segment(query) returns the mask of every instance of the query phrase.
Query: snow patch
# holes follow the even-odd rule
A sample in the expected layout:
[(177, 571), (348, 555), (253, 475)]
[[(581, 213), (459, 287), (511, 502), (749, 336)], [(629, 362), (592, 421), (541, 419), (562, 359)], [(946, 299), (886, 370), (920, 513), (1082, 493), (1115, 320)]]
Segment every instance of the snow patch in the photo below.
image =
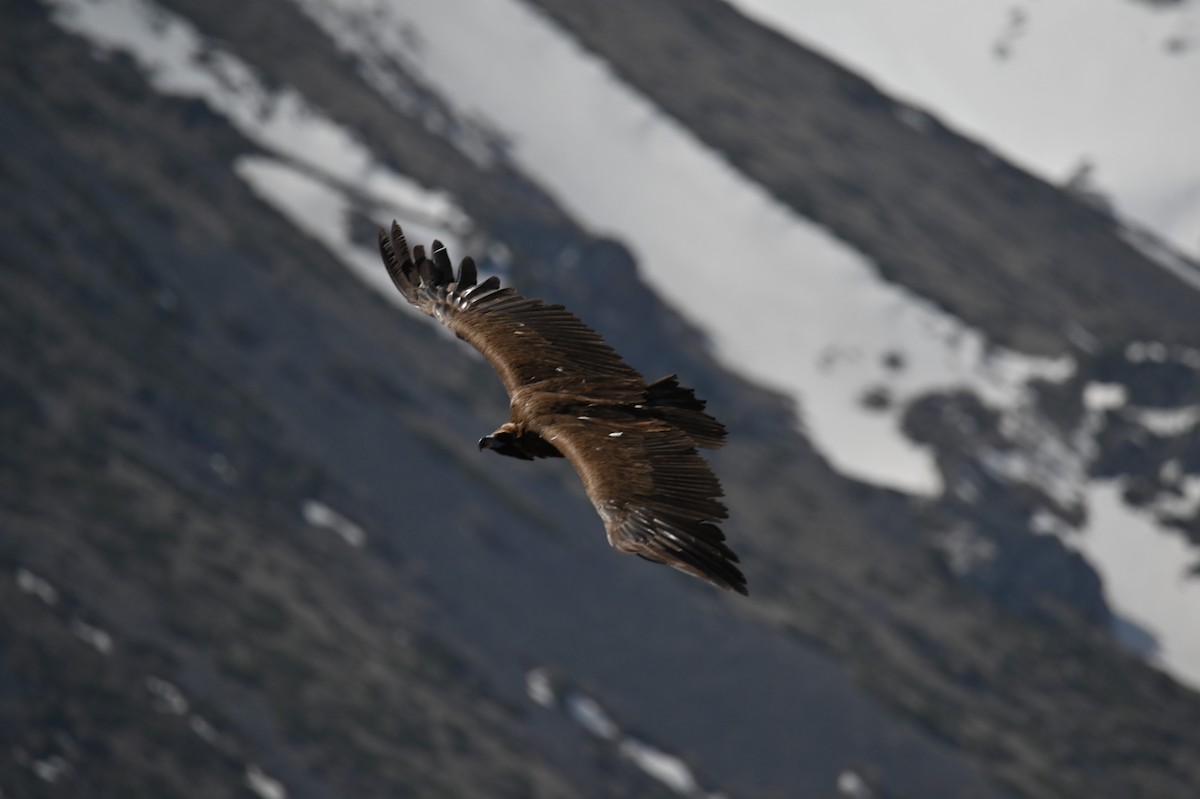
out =
[(529, 670), (526, 676), (526, 691), (531, 700), (543, 707), (550, 708), (554, 706), (557, 697), (551, 680), (547, 670), (540, 668)]
[(1122, 498), (1122, 487), (1118, 481), (1096, 481), (1087, 486), (1089, 518), (1080, 535), (1066, 540), (1068, 544), (1080, 550), (1101, 575), (1109, 602), (1128, 620), (1152, 633), (1159, 645), (1158, 664), (1194, 688), (1200, 688), (1200, 627), (1195, 623), (1200, 617), (1200, 581), (1187, 573), (1195, 555), (1179, 534), (1163, 530), (1149, 513), (1129, 507)]
[(149, 676), (146, 681), (146, 686), (152, 698), (154, 708), (160, 712), (175, 715), (183, 715), (187, 713), (189, 705), (183, 693), (173, 684), (161, 678), (154, 676)]
[(1053, 535), (1061, 537), (1073, 534), (1074, 528), (1057, 515), (1040, 507), (1032, 516), (1030, 522), (1030, 531), (1040, 535)]
[(850, 799), (872, 799), (874, 793), (863, 778), (852, 770), (845, 770), (839, 774), (836, 783), (839, 794)]
[[(294, 225), (330, 250), (356, 277), (404, 310), (417, 313), (395, 288), (385, 270), (381, 268), (379, 252), (373, 241), (369, 247), (353, 235), (350, 223), (358, 212), (358, 201), (348, 190), (318, 177), (308, 170), (283, 160), (260, 156), (243, 156), (234, 163), (234, 172), (248, 184), (254, 193), (271, 205)], [(410, 212), (404, 223), (405, 235), (415, 243), (439, 239), (451, 247), (460, 246), (460, 237), (445, 228), (413, 220)], [(382, 221), (393, 212), (381, 211), (375, 215)]]
[(1200, 405), (1194, 405), (1176, 408), (1166, 409), (1137, 408), (1129, 410), (1130, 416), (1148, 431), (1161, 437), (1173, 438), (1187, 434), (1200, 423)]
[(1093, 381), (1085, 385), (1083, 392), (1083, 405), (1088, 411), (1099, 412), (1121, 408), (1128, 402), (1128, 393), (1126, 388), (1123, 384), (1115, 383), (1101, 383)]
[(16, 573), (16, 580), (18, 588), (22, 591), (35, 596), (48, 606), (56, 606), (58, 599), (58, 591), (45, 579), (24, 568), (19, 568)]
[(191, 715), (188, 720), (189, 728), (200, 738), (207, 743), (214, 744), (218, 738), (218, 734), (214, 727), (207, 720), (200, 716), (196, 715)]
[(110, 634), (103, 630), (75, 618), (71, 623), (71, 629), (79, 638), (102, 655), (110, 655), (113, 649), (113, 640)]
[(593, 699), (586, 695), (578, 693), (571, 693), (566, 700), (566, 711), (569, 716), (592, 735), (605, 740), (614, 740), (617, 736), (619, 731), (617, 726), (602, 707)]
[(418, 57), (427, 50), (427, 41), (414, 28), (390, 29), (386, 3), (360, 4), (353, 7), (336, 8), (324, 0), (296, 0), (302, 11), (323, 28), (340, 50), (352, 55), (362, 78), (402, 112), (421, 121), (427, 129), (448, 141), (477, 165), (486, 169), (496, 167), (497, 156), (504, 148), (503, 139), (482, 120), (447, 111), (443, 106), (433, 107), (420, 96), (427, 88), (412, 81), (411, 76), (395, 68), (397, 38), (401, 43), (402, 51)]
[(262, 799), (286, 799), (287, 792), (282, 783), (266, 774), (259, 766), (253, 764), (247, 767), (245, 778), (246, 785)]
[(636, 739), (626, 738), (620, 744), (617, 750), (645, 773), (682, 796), (695, 796), (698, 786), (690, 769), (683, 760), (665, 753)]
[(363, 529), (330, 507), (316, 500), (308, 499), (302, 505), (302, 515), (307, 523), (317, 528), (328, 529), (352, 547), (360, 548), (366, 543), (366, 534)]

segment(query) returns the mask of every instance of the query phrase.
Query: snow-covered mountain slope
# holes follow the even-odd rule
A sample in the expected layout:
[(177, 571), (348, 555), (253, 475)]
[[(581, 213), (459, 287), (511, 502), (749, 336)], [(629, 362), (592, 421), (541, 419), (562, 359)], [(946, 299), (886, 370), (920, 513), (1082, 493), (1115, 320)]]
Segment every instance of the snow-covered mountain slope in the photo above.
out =
[[(782, 206), (648, 101), (614, 78), (603, 62), (578, 48), (563, 32), (520, 3), (462, 0), (398, 7), (362, 0), (296, 1), (360, 66), (385, 95), (394, 58), (444, 96), (465, 119), (480, 119), (507, 140), (508, 155), (594, 230), (609, 232), (633, 247), (652, 286), (706, 330), (726, 365), (797, 398), (808, 435), (837, 468), (850, 476), (933, 498), (950, 488), (929, 454), (900, 430), (908, 403), (936, 391), (967, 388), (1011, 421), (1033, 412), (1027, 388), (1032, 378), (1065, 381), (1075, 368), (1071, 358), (1037, 359), (988, 346), (981, 334), (879, 276), (867, 258)], [(236, 172), (299, 227), (325, 243), (362, 277), (395, 299), (367, 247), (350, 239), (348, 189), (365, 196), (381, 216), (421, 214), (433, 226), (416, 234), (450, 236), (467, 223), (450, 199), (385, 169), (355, 138), (287, 89), (271, 95), (236, 56), (204, 50), (187, 24), (139, 0), (94, 4), (72, 0), (56, 0), (60, 22), (104, 47), (133, 53), (163, 91), (203, 98), (277, 158), (242, 158)], [(1178, 534), (1159, 529), (1156, 519), (1137, 516), (1137, 547), (1160, 553), (1132, 577), (1124, 549), (1103, 544), (1099, 532), (1122, 528), (1129, 514), (1086, 480), (1089, 446), (1067, 433), (1059, 448), (1074, 466), (1047, 476), (1044, 440), (1026, 440), (1030, 452), (987, 461), (1007, 480), (1059, 484), (1058, 495), (1094, 514), (1077, 545), (1098, 565), (1117, 613), (1151, 632), (1159, 660), (1175, 673), (1200, 685), (1200, 634), (1185, 620), (1200, 612), (1200, 598), (1178, 554), (1188, 551)], [(1068, 525), (1054, 528), (1075, 542)], [(774, 289), (760, 289), (764, 276)]]
[(946, 124), (989, 145), (1005, 157), (1047, 180), (1106, 197), (1119, 215), (1148, 228), (1193, 259), (1200, 254), (1200, 102), (1200, 3), (1133, 0), (1038, 0), (947, 3), (931, 0), (897, 3), (880, 0), (730, 0), (735, 7), (872, 80), (885, 91), (939, 117)]

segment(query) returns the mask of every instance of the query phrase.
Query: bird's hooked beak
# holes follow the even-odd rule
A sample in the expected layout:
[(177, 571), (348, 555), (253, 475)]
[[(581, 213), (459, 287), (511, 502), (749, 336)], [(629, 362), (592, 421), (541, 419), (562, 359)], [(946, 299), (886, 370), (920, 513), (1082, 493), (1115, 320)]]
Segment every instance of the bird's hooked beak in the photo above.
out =
[(478, 443), (479, 452), (485, 449), (493, 449), (495, 441), (494, 436), (488, 435), (481, 438)]

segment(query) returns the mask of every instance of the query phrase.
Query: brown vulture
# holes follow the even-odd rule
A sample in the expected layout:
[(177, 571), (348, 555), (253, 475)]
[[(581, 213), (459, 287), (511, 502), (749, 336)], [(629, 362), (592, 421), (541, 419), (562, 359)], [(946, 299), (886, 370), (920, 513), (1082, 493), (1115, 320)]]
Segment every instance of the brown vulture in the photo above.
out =
[(499, 375), (510, 395), (510, 420), (479, 441), (479, 446), (514, 458), (567, 457), (582, 479), (585, 490), (604, 522), (609, 543), (618, 550), (669, 565), (725, 589), (747, 594), (746, 582), (717, 522), (727, 517), (721, 486), (697, 448), (720, 448), (726, 434), (724, 426), (704, 412), (705, 405), (673, 375), (648, 383), (593, 331), (563, 307), (520, 296), (494, 276), (478, 283), (474, 261), (464, 257), (456, 277), (444, 245), (434, 240), (429, 258), (421, 245), (410, 251), (400, 227), (394, 221), (390, 232), (379, 230), (380, 252), (391, 279), (410, 304), (438, 320), (481, 352)]

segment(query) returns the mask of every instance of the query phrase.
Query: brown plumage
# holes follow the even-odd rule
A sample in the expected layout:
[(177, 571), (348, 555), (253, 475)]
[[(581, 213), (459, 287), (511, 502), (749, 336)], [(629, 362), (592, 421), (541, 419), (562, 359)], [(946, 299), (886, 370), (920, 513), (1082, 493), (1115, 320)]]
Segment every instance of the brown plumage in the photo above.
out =
[(410, 252), (399, 226), (394, 221), (390, 232), (379, 230), (380, 254), (395, 285), (412, 306), (437, 319), (481, 352), (499, 375), (510, 396), (511, 418), (478, 445), (515, 458), (567, 457), (583, 480), (586, 492), (602, 518), (612, 547), (672, 566), (723, 588), (747, 594), (746, 582), (717, 522), (727, 517), (719, 482), (697, 450), (722, 446), (725, 427), (703, 411), (706, 405), (672, 375), (648, 384), (593, 331), (563, 307), (520, 296), (493, 276), (479, 284), (473, 259), (464, 257), (456, 277), (444, 246), (435, 240), (430, 258), (419, 245)]

